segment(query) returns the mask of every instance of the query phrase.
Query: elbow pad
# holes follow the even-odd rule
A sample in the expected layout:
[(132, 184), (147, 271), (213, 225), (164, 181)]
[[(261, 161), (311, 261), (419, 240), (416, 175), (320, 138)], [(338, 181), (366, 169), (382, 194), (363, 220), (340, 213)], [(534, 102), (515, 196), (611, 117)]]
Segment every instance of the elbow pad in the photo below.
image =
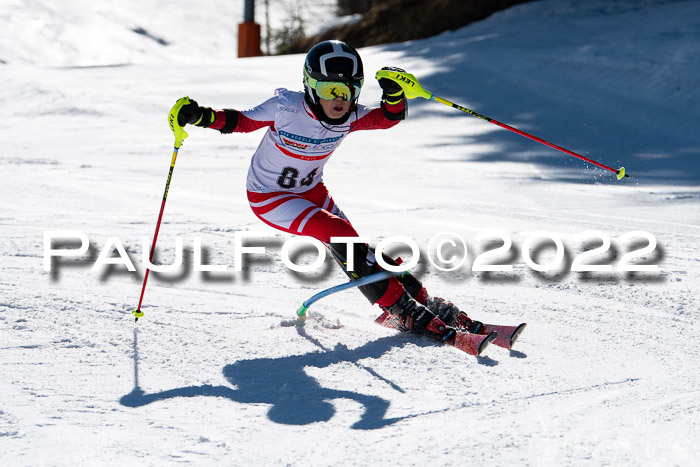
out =
[(224, 125), (220, 129), (220, 133), (232, 133), (236, 128), (238, 123), (239, 111), (231, 109), (224, 109), (225, 121)]

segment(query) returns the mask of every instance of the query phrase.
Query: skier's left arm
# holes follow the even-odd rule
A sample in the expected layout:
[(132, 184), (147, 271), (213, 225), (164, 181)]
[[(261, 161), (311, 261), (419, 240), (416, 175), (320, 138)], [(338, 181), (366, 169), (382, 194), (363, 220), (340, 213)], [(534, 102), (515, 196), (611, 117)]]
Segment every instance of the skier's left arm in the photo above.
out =
[[(379, 84), (383, 91), (381, 103), (379, 108), (375, 108), (360, 117), (352, 131), (372, 129), (384, 129), (392, 127), (406, 118), (406, 111), (407, 107), (405, 95), (403, 89), (395, 81), (385, 78), (379, 79)], [(383, 70), (405, 71), (398, 68), (390, 67), (384, 67)]]

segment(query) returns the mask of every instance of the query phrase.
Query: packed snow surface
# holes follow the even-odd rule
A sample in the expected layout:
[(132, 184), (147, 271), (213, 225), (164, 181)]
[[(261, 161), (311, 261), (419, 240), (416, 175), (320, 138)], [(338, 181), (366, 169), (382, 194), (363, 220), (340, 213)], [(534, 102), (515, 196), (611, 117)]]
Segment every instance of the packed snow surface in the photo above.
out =
[[(377, 106), (381, 92), (372, 74), (386, 64), (406, 68), (435, 94), (618, 169), (623, 166), (632, 177), (617, 181), (614, 174), (438, 103), (412, 100), (407, 120), (391, 130), (353, 133), (326, 166), (326, 184), (357, 230), (374, 244), (391, 236), (406, 236), (420, 247), (420, 263), (413, 269), (432, 294), (450, 299), (476, 319), (495, 324), (529, 324), (512, 351), (492, 346), (478, 359), (420, 337), (394, 332), (372, 323), (381, 311), (352, 289), (314, 303), (305, 326), (296, 326), (295, 311), (307, 297), (347, 280), (329, 257), (317, 271), (296, 274), (283, 264), (281, 250), (288, 237), (258, 222), (244, 196), (247, 166), (263, 132), (227, 135), (192, 127), (176, 161), (158, 241), (158, 262), (168, 265), (176, 259), (176, 239), (183, 240), (183, 265), (172, 272), (150, 274), (139, 323), (133, 321), (145, 270), (142, 254), (154, 232), (173, 149), (166, 114), (178, 98), (187, 95), (213, 108), (251, 108), (271, 96), (276, 88), (300, 89), (303, 55), (234, 59), (237, 2), (111, 2), (8, 1), (0, 13), (1, 200), (0, 349), (0, 465), (160, 465), (177, 463), (247, 465), (693, 465), (699, 457), (700, 385), (700, 136), (700, 3), (691, 1), (538, 1), (514, 7), (468, 27), (425, 40), (361, 49), (367, 75), (360, 102)], [(457, 248), (444, 243), (447, 260), (460, 252), (458, 236), (466, 241), (468, 258), (456, 271), (444, 272), (428, 261), (430, 239), (451, 231)], [(47, 248), (78, 249), (77, 231), (89, 238), (86, 253), (45, 259)], [(269, 234), (243, 243), (266, 250), (237, 259), (236, 234)], [(314, 261), (316, 249), (306, 248), (292, 256), (299, 265)], [(477, 263), (514, 266), (511, 271), (474, 272)], [(130, 273), (118, 254), (120, 245), (138, 270)], [(226, 266), (226, 272), (200, 272), (195, 264)], [(574, 272), (576, 265), (610, 267), (610, 271)], [(51, 231), (69, 231), (70, 238), (45, 240)], [(112, 257), (122, 264), (92, 267)], [(652, 270), (624, 272), (624, 264)], [(394, 250), (408, 260), (411, 250)]]

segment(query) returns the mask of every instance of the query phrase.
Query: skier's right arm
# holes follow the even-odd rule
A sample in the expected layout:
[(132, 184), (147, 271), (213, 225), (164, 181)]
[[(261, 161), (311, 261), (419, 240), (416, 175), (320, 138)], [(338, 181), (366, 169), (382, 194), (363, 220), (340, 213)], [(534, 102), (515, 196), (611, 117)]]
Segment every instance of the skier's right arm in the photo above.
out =
[(277, 105), (270, 105), (274, 98), (267, 101), (259, 106), (244, 113), (234, 109), (214, 110), (208, 107), (199, 106), (195, 100), (190, 100), (189, 104), (183, 106), (178, 113), (178, 123), (183, 127), (187, 124), (219, 130), (221, 133), (244, 132), (251, 132), (263, 127), (272, 125), (274, 121), (274, 109)]

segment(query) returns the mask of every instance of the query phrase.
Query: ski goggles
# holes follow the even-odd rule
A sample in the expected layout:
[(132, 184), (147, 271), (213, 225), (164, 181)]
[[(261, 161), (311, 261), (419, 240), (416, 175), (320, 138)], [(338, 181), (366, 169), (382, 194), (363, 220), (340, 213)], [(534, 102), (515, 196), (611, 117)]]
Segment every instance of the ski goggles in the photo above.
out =
[(339, 97), (346, 101), (353, 101), (358, 98), (361, 90), (362, 81), (349, 82), (333, 81), (319, 81), (307, 75), (307, 83), (316, 93), (319, 98), (329, 100), (333, 100)]

